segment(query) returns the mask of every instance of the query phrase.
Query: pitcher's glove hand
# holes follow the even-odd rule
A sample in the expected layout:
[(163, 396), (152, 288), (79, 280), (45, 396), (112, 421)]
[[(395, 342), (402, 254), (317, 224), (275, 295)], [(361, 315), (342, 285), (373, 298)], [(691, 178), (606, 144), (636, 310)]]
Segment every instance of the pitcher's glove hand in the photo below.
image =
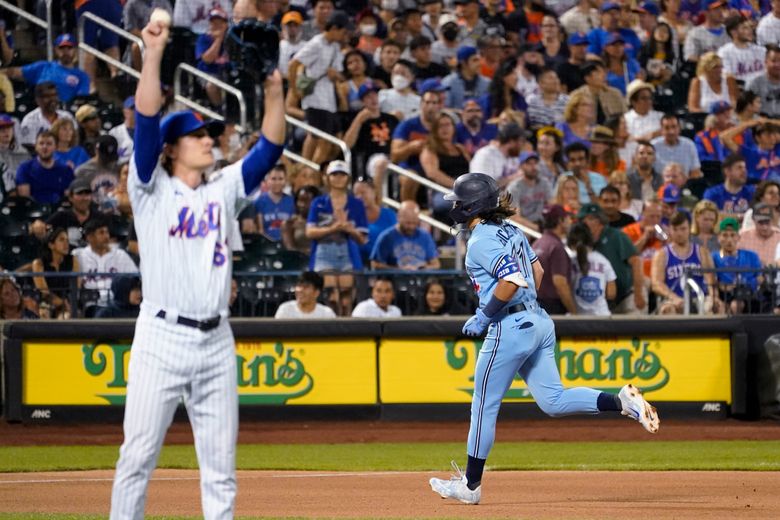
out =
[(491, 320), (485, 315), (481, 309), (477, 309), (475, 315), (468, 319), (464, 325), (462, 331), (464, 335), (473, 337), (480, 336), (488, 326)]

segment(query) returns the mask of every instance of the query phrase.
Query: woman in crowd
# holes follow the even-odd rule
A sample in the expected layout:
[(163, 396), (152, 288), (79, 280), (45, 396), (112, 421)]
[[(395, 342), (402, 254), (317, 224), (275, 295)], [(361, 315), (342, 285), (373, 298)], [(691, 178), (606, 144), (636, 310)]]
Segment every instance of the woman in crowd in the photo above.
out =
[(628, 56), (625, 51), (625, 43), (621, 36), (617, 34), (609, 35), (603, 50), (602, 59), (607, 72), (607, 83), (611, 86), (617, 89), (625, 96), (627, 87), (629, 83), (641, 75), (641, 68), (637, 60)]
[(607, 301), (615, 298), (617, 290), (616, 281), (616, 274), (609, 261), (600, 253), (594, 250), (594, 242), (588, 227), (580, 223), (573, 226), (569, 232), (567, 239), (567, 246), (576, 252), (576, 262), (572, 262), (573, 278), (572, 287), (578, 314), (585, 315), (607, 316), (611, 314), (609, 310)]
[(772, 226), (776, 229), (780, 231), (780, 183), (771, 180), (760, 182), (756, 187), (752, 206), (744, 215), (741, 229), (746, 230), (753, 229), (755, 224), (752, 218), (753, 212), (753, 208), (756, 204), (760, 203), (768, 205), (773, 208), (773, 213)]
[(606, 119), (603, 126), (612, 131), (618, 155), (623, 163), (626, 171), (630, 168), (637, 145), (636, 141), (632, 140), (629, 134), (628, 127), (625, 115), (614, 115)]
[(510, 109), (525, 112), (527, 108), (526, 102), (522, 95), (517, 92), (515, 88), (518, 78), (518, 74), (517, 70), (518, 62), (516, 58), (511, 58), (501, 63), (494, 75), (489, 86), (488, 93), (480, 98), (479, 102), (487, 119), (489, 120), (497, 117), (506, 109)]
[(620, 157), (617, 148), (617, 142), (615, 141), (613, 131), (606, 127), (602, 126), (595, 126), (590, 135), (591, 147), (591, 159), (590, 170), (596, 172), (607, 178), (613, 171), (625, 171), (626, 167), (625, 163)]
[(560, 26), (556, 17), (548, 14), (542, 18), (541, 29), (541, 38), (542, 52), (546, 66), (554, 69), (558, 66), (567, 62), (568, 58), (568, 50), (564, 41), (564, 37)]
[[(738, 124), (749, 122), (757, 118), (761, 117), (761, 108), (762, 102), (760, 96), (754, 92), (749, 90), (744, 90), (739, 96), (734, 110)], [(739, 136), (735, 138), (735, 142), (749, 146), (756, 146), (753, 134), (752, 129), (748, 128)]]
[(311, 241), (306, 235), (306, 224), (312, 200), (321, 194), (319, 190), (316, 186), (305, 185), (299, 188), (294, 195), (295, 212), (291, 218), (282, 223), (282, 242), (285, 249), (299, 252), (309, 255), (311, 251)]
[(345, 161), (337, 160), (329, 164), (326, 171), (329, 189), (328, 193), (317, 197), (312, 201), (306, 225), (306, 235), (312, 242), (310, 265), (311, 270), (324, 273), (325, 288), (336, 289), (332, 302), (338, 315), (347, 316), (351, 314), (352, 300), (353, 276), (349, 273), (362, 269), (363, 265), (359, 249), (367, 240), (367, 222), (363, 203), (351, 193), (349, 166)]
[(589, 136), (592, 129), (595, 118), (594, 105), (592, 98), (587, 92), (582, 91), (574, 94), (570, 97), (563, 114), (564, 121), (556, 123), (556, 127), (563, 133), (563, 144), (564, 148), (573, 143), (579, 142), (590, 148)]
[(362, 52), (355, 50), (351, 50), (345, 56), (343, 62), (344, 75), (347, 81), (337, 83), (337, 91), (339, 100), (340, 110), (346, 113), (346, 119), (342, 128), (347, 128), (356, 114), (364, 107), (358, 95), (358, 90), (363, 84), (372, 82), (367, 74), (368, 70), (368, 63), (365, 56)]
[(679, 52), (675, 47), (673, 32), (669, 24), (662, 22), (655, 27), (650, 37), (643, 45), (640, 51), (638, 60), (640, 65), (647, 75), (646, 80), (654, 86), (668, 84), (678, 67), (678, 58)]
[(672, 39), (676, 46), (679, 47), (679, 42), (684, 42), (688, 32), (693, 26), (689, 20), (680, 12), (681, 0), (660, 0), (660, 6), (662, 13), (658, 21), (669, 25), (673, 31)]
[(621, 212), (625, 213), (631, 216), (636, 220), (640, 219), (643, 210), (644, 204), (642, 200), (632, 198), (629, 181), (625, 171), (613, 171), (609, 177), (609, 184), (617, 188), (621, 194), (620, 204), (619, 208)]
[(30, 159), (29, 153), (19, 142), (15, 135), (15, 123), (13, 118), (6, 114), (0, 114), (0, 166), (3, 172), (0, 176), (0, 202), (6, 196), (15, 194), (16, 186), (15, 176), (20, 164)]
[(540, 175), (548, 180), (554, 186), (557, 179), (565, 170), (562, 152), (562, 139), (563, 135), (561, 131), (551, 126), (542, 128), (537, 131), (537, 141), (536, 150), (539, 156), (538, 170)]
[(563, 175), (559, 176), (555, 191), (555, 196), (551, 204), (561, 205), (568, 213), (576, 214), (580, 210), (579, 191), (579, 185), (577, 179), (571, 174), (568, 173)]
[(539, 74), (538, 81), (541, 92), (532, 95), (527, 99), (528, 107), (528, 116), (529, 126), (532, 128), (554, 125), (556, 121), (563, 119), (563, 113), (569, 98), (566, 94), (562, 93), (561, 83), (557, 74), (552, 68), (546, 68)]
[(90, 157), (86, 150), (78, 144), (78, 134), (72, 120), (67, 118), (59, 118), (52, 124), (51, 131), (56, 139), (56, 149), (54, 156), (58, 161), (68, 165), (74, 170), (82, 164), (88, 161)]
[(700, 57), (696, 69), (696, 77), (692, 79), (689, 88), (687, 109), (691, 112), (708, 112), (711, 104), (717, 101), (725, 101), (735, 107), (738, 90), (736, 79), (724, 72), (721, 58), (714, 52), (707, 52)]
[(701, 200), (694, 206), (691, 230), (691, 242), (705, 247), (710, 251), (718, 251), (720, 246), (718, 242), (717, 233), (715, 229), (719, 218), (719, 214), (717, 206), (712, 202), (708, 200)]
[(21, 289), (11, 278), (5, 277), (0, 279), (0, 320), (19, 320), (38, 319), (39, 316), (26, 308), (23, 301)]
[(381, 196), (378, 194), (372, 179), (367, 177), (362, 177), (354, 184), (353, 189), (355, 196), (363, 202), (365, 208), (368, 225), (368, 240), (361, 248), (361, 255), (365, 264), (369, 263), (370, 256), (377, 238), (383, 231), (393, 226), (397, 223), (396, 213), (389, 208), (381, 205)]
[[(41, 256), (33, 261), (32, 270), (37, 273), (52, 272), (70, 273), (79, 271), (78, 260), (71, 254), (67, 231), (63, 228), (55, 228), (49, 232), (43, 245)], [(33, 281), (44, 301), (48, 303), (51, 309), (51, 317), (66, 319), (72, 315), (69, 299), (72, 287), (80, 287), (80, 281), (68, 276), (50, 276), (46, 277), (36, 276)]]
[[(438, 115), (433, 123), (420, 156), (420, 163), (427, 178), (446, 188), (452, 188), (454, 181), (458, 176), (469, 172), (469, 162), (471, 158), (463, 145), (455, 142), (455, 133), (456, 123), (455, 116), (445, 110)], [(441, 192), (433, 192), (433, 201), (432, 206), (435, 212), (448, 212), (452, 206), (451, 202), (445, 201)]]
[(444, 286), (438, 279), (435, 278), (428, 281), (424, 288), (424, 296), (421, 304), (421, 308), (418, 315), (431, 316), (435, 315), (442, 316), (446, 316), (450, 315), (452, 311), (451, 306), (447, 300), (447, 295)]

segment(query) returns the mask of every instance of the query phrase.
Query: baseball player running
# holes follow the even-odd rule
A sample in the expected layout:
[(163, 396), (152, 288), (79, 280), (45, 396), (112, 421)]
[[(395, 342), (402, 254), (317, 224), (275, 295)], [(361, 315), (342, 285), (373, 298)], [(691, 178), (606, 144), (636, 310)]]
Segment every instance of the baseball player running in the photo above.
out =
[(277, 70), (265, 82), (265, 112), (260, 139), (243, 160), (217, 171), (206, 180), (205, 172), (214, 164), (211, 133), (220, 124), (203, 121), (191, 112), (176, 112), (161, 119), (160, 65), (169, 32), (166, 24), (152, 21), (141, 31), (146, 51), (136, 95), (135, 151), (130, 164), (128, 188), (138, 235), (144, 296), (132, 346), (124, 421), (124, 440), (117, 465), (112, 494), (111, 519), (138, 519), (143, 518), (147, 485), (177, 405), (183, 398), (192, 426), (201, 475), (202, 508), (206, 519), (232, 519), (236, 489), (235, 463), (238, 417), (238, 404), (234, 339), (227, 320), (232, 264), (228, 229), (240, 209), (242, 199), (256, 188), (281, 155), (285, 124), (281, 77)]
[(470, 428), (467, 445), (468, 459), (465, 476), (453, 461), (457, 475), (448, 480), (430, 478), (431, 488), (444, 498), (452, 498), (468, 504), (479, 504), (481, 493), (481, 481), (485, 463), (494, 442), (495, 426), (501, 401), (517, 373), (522, 376), (539, 407), (551, 417), (580, 413), (594, 414), (604, 411), (617, 411), (636, 420), (651, 433), (657, 433), (660, 421), (656, 409), (647, 402), (635, 386), (628, 384), (616, 395), (584, 387), (563, 389), (554, 356), (555, 336), (553, 321), (536, 301), (536, 288), (540, 284), (544, 271), (523, 233), (504, 219), (514, 214), (508, 196), (499, 197), (499, 186), (490, 176), (480, 173), (468, 173), (457, 178), (452, 192), (444, 197), (454, 202), (450, 215), (456, 223), (465, 224), (471, 231), (466, 258), (466, 270), (479, 296), (480, 304), (475, 314), (464, 324), (463, 333), (470, 336), (480, 336), (487, 327), (487, 334), (476, 362)]

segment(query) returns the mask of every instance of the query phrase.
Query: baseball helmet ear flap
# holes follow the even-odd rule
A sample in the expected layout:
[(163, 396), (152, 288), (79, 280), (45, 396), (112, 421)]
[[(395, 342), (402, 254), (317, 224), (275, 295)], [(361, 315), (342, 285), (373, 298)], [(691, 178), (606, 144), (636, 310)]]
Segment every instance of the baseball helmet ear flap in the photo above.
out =
[(499, 207), (499, 195), (500, 191), (498, 185), (494, 179), (488, 175), (481, 173), (469, 173), (459, 176), (455, 181), (452, 192), (444, 196), (445, 200), (453, 201), (453, 206), (449, 216), (458, 224), (466, 223), (472, 218), (487, 210)]

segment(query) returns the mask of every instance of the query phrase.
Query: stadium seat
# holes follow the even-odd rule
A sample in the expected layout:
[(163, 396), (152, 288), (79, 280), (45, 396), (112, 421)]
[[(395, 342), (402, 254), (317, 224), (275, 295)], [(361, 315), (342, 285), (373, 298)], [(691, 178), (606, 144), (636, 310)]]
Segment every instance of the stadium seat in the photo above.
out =
[[(161, 74), (161, 82), (166, 85), (173, 85), (174, 73), (176, 68), (179, 63), (184, 63), (195, 64), (195, 46), (198, 36), (188, 28), (180, 27), (171, 27), (170, 32), (170, 38), (165, 50), (160, 68)], [(183, 85), (182, 90), (186, 90)]]
[(692, 113), (686, 112), (680, 115), (681, 136), (682, 135), (692, 140), (698, 132), (704, 129), (704, 124), (705, 120), (708, 115), (707, 113)]
[(95, 94), (82, 95), (74, 97), (71, 101), (68, 107), (69, 112), (75, 113), (82, 105), (89, 104), (94, 106), (98, 106), (99, 102), (99, 98), (97, 93), (93, 93)]
[(703, 176), (706, 181), (708, 186), (713, 186), (723, 182), (722, 163), (719, 161), (701, 161), (701, 169)]
[(126, 240), (129, 234), (131, 223), (127, 218), (122, 215), (111, 215), (109, 227), (111, 236), (122, 242)]
[(0, 243), (0, 265), (4, 269), (11, 271), (19, 269), (20, 267), (30, 263), (40, 255), (40, 244), (37, 239), (25, 234), (13, 237), (5, 235)]
[(292, 271), (298, 271), (306, 269), (309, 263), (309, 257), (306, 255), (297, 251), (281, 250), (267, 258), (270, 267), (275, 270)]

